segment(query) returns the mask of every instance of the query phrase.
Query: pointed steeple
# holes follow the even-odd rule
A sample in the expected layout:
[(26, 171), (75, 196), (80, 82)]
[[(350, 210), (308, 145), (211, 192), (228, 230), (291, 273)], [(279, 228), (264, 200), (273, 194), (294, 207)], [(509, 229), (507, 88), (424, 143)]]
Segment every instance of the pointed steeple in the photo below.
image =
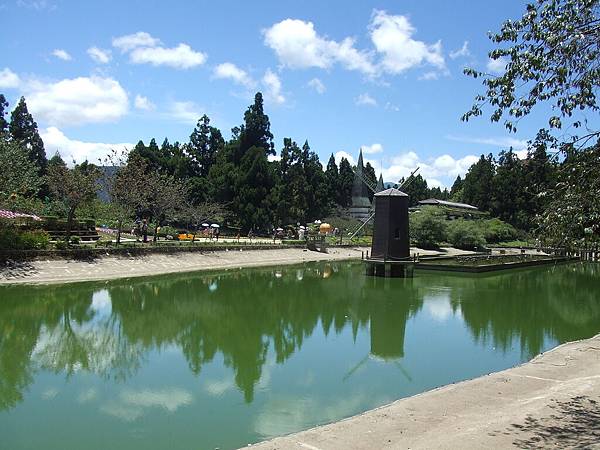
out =
[(360, 148), (359, 153), (359, 155), (357, 165), (357, 170), (361, 172), (361, 173), (364, 172), (364, 165), (363, 161), (362, 148)]
[(380, 192), (384, 190), (384, 184), (381, 172), (380, 174), (375, 191), (378, 192)]

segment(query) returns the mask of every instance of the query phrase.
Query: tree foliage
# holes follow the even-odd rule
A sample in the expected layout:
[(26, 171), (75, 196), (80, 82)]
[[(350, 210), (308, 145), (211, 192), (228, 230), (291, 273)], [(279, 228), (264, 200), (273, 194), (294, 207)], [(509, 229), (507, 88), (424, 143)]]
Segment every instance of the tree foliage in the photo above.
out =
[[(548, 127), (552, 129), (563, 129), (563, 120), (568, 119), (576, 129), (582, 125), (580, 117), (573, 114), (579, 111), (598, 111), (597, 96), (600, 79), (600, 2), (596, 0), (539, 0), (528, 5), (521, 19), (515, 21), (507, 20), (502, 26), (500, 32), (490, 35), (490, 39), (498, 46), (489, 53), (490, 58), (507, 62), (504, 72), (498, 77), (471, 69), (465, 69), (465, 73), (474, 77), (483, 77), (483, 84), (486, 89), (485, 94), (476, 96), (474, 107), (463, 116), (464, 120), (481, 115), (484, 106), (488, 104), (492, 106), (491, 120), (497, 122), (504, 119), (504, 126), (510, 131), (516, 131), (516, 121), (531, 113), (539, 103), (549, 102), (551, 107), (557, 114), (548, 118)], [(588, 129), (583, 137), (573, 136), (572, 143), (598, 135), (599, 131)]]
[(34, 197), (37, 195), (42, 185), (42, 178), (39, 178), (38, 169), (34, 163), (29, 160), (26, 150), (19, 143), (0, 138), (0, 205), (9, 207), (14, 206), (21, 197), (27, 198)]

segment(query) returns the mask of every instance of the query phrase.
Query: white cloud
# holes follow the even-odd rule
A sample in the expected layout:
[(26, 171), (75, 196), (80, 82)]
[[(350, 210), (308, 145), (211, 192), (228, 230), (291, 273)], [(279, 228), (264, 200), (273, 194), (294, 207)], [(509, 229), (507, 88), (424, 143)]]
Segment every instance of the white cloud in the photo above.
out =
[(358, 96), (355, 100), (355, 104), (361, 106), (361, 105), (372, 106), (377, 106), (377, 101), (367, 93), (363, 93)]
[(154, 110), (156, 106), (146, 97), (138, 94), (135, 98), (134, 103), (135, 108), (147, 111)]
[(127, 52), (139, 47), (154, 47), (161, 44), (160, 40), (151, 36), (149, 33), (143, 32), (138, 32), (136, 33), (122, 36), (117, 38), (113, 38), (112, 45), (117, 48), (123, 53)]
[(501, 74), (505, 72), (506, 66), (508, 62), (508, 59), (504, 57), (499, 57), (501, 58), (495, 59), (489, 58), (485, 68), (491, 73), (494, 74)]
[(513, 147), (514, 150), (519, 151), (527, 148), (528, 144), (526, 140), (522, 140), (510, 137), (495, 137), (483, 138), (460, 136), (448, 135), (444, 137), (449, 140), (460, 142), (493, 146), (503, 149), (507, 149)]
[(346, 159), (350, 162), (351, 166), (355, 164), (355, 160), (353, 156), (348, 153), (344, 151), (339, 151), (334, 154), (334, 158), (336, 162), (337, 165), (339, 166), (340, 163), (342, 158)]
[(322, 94), (326, 91), (326, 87), (325, 86), (321, 80), (317, 78), (313, 78), (308, 82), (308, 86), (314, 89), (317, 93)]
[(40, 134), (45, 146), (46, 153), (50, 156), (58, 151), (64, 160), (68, 163), (74, 160), (77, 164), (86, 160), (93, 163), (98, 163), (98, 159), (102, 160), (113, 149), (120, 150), (125, 148), (130, 149), (135, 144), (127, 143), (104, 143), (86, 142), (68, 138), (61, 130), (55, 127), (50, 127), (41, 131)]
[(354, 70), (370, 75), (375, 74), (375, 68), (371, 61), (371, 54), (358, 50), (354, 46), (355, 42), (353, 38), (348, 37), (339, 42), (319, 35), (316, 31), (313, 23), (295, 19), (286, 19), (263, 31), (265, 44), (275, 52), (281, 64), (286, 67), (299, 69), (312, 67), (329, 68), (338, 63), (347, 69)]
[(455, 59), (461, 57), (467, 57), (471, 56), (470, 50), (469, 50), (468, 46), (469, 42), (468, 41), (464, 41), (463, 46), (459, 49), (450, 52), (449, 56), (451, 59)]
[(207, 57), (204, 53), (195, 51), (187, 44), (180, 43), (177, 47), (172, 48), (154, 47), (142, 47), (133, 49), (130, 54), (130, 61), (135, 64), (142, 64), (147, 63), (156, 66), (164, 65), (179, 69), (186, 69), (201, 65), (205, 62)]
[(56, 5), (51, 3), (46, 0), (17, 0), (17, 6), (22, 7), (33, 9), (40, 11), (48, 9), (49, 10), (54, 10), (56, 7)]
[(111, 51), (99, 48), (94, 46), (87, 49), (88, 55), (96, 62), (102, 64), (107, 64), (111, 59)]
[(0, 88), (6, 89), (9, 88), (17, 88), (21, 85), (21, 81), (18, 75), (10, 70), (9, 68), (5, 68), (2, 70), (0, 70)]
[(254, 86), (255, 84), (254, 80), (247, 74), (247, 72), (241, 69), (234, 64), (229, 62), (219, 64), (219, 65), (215, 67), (213, 74), (214, 78), (221, 79), (229, 79), (238, 84), (243, 85), (250, 88)]
[(127, 94), (119, 82), (111, 78), (94, 77), (80, 77), (72, 79), (66, 79), (53, 83), (32, 80), (23, 87), (29, 109), (36, 118), (45, 122), (50, 125), (61, 126), (67, 126), (91, 123), (115, 121), (125, 115), (128, 111), (128, 98)]
[(366, 145), (361, 146), (362, 152), (365, 154), (371, 154), (380, 153), (383, 151), (383, 147), (380, 143), (375, 143), (371, 145), (370, 146)]
[(412, 171), (419, 167), (417, 174), (421, 174), (426, 180), (429, 187), (438, 187), (443, 188), (448, 186), (438, 179), (445, 178), (452, 181), (458, 175), (463, 176), (468, 171), (469, 167), (480, 158), (474, 155), (468, 155), (462, 158), (457, 159), (447, 154), (423, 161), (415, 151), (409, 151), (397, 155), (391, 159), (391, 165), (383, 168), (382, 173), (385, 182), (396, 182), (402, 178), (408, 177)]
[(133, 34), (121, 36), (112, 40), (112, 45), (117, 48), (123, 53), (129, 53), (130, 62), (137, 64), (151, 64), (155, 66), (159, 66), (164, 65), (179, 69), (187, 69), (201, 65), (205, 62), (207, 57), (204, 53), (193, 50), (188, 44), (182, 43), (172, 48), (167, 48), (162, 46), (162, 42), (158, 39), (145, 32), (138, 32)]
[(285, 96), (281, 92), (282, 87), (281, 82), (279, 78), (271, 69), (267, 69), (264, 76), (262, 81), (264, 86), (266, 90), (265, 95), (267, 100), (271, 101), (277, 104), (283, 104), (286, 100)]
[(432, 71), (428, 71), (419, 77), (420, 80), (427, 80), (425, 81), (435, 80), (439, 79), (439, 72)]
[(201, 109), (198, 105), (193, 102), (189, 101), (175, 101), (171, 103), (169, 110), (169, 116), (180, 122), (188, 124), (196, 124), (198, 120), (203, 114)]
[(63, 49), (55, 49), (52, 51), (52, 55), (60, 59), (65, 61), (69, 61), (73, 59), (72, 58), (71, 56), (68, 52)]
[(431, 65), (442, 71), (446, 70), (445, 63), (442, 51), (441, 40), (432, 45), (413, 39), (412, 36), (416, 30), (410, 23), (407, 17), (400, 15), (388, 15), (385, 11), (375, 10), (369, 26), (371, 39), (378, 53), (382, 54), (382, 60), (380, 64), (383, 70), (391, 74), (399, 74), (411, 68), (425, 64)]

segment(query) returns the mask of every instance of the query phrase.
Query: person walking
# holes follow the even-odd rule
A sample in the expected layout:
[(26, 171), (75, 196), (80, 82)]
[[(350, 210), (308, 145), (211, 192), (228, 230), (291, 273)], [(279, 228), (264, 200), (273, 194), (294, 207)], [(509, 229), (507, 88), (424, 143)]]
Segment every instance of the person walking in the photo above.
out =
[(143, 237), (143, 242), (146, 243), (148, 242), (148, 238), (147, 240), (148, 234), (148, 223), (146, 218), (144, 218), (142, 222), (141, 229)]

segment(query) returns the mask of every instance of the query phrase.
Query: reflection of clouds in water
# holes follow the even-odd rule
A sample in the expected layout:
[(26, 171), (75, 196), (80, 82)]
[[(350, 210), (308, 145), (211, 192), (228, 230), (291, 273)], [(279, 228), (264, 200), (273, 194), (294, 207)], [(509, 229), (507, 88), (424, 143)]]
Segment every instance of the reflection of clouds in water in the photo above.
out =
[(204, 387), (208, 394), (214, 396), (220, 396), (231, 389), (235, 388), (235, 384), (233, 378), (225, 378), (227, 379), (215, 380), (207, 380)]
[[(434, 320), (443, 322), (452, 316), (455, 315), (450, 302), (450, 292), (443, 290), (437, 290), (430, 294), (424, 294), (424, 308)], [(460, 313), (456, 315), (460, 318)], [(461, 311), (457, 310), (457, 314)]]
[(216, 280), (214, 281), (212, 281), (208, 286), (209, 291), (211, 292), (215, 292), (218, 288), (218, 284)]
[(354, 414), (363, 408), (366, 403), (372, 404), (373, 399), (363, 393), (338, 400), (333, 403), (316, 398), (295, 398), (287, 396), (276, 397), (267, 403), (263, 411), (259, 413), (254, 425), (255, 431), (265, 438), (288, 434), (304, 429), (318, 423), (330, 422)]
[(104, 317), (110, 316), (112, 311), (112, 307), (110, 295), (108, 289), (103, 289), (93, 293), (92, 300), (91, 309), (98, 315)]
[(96, 389), (92, 387), (83, 391), (79, 394), (77, 398), (77, 402), (82, 404), (90, 402), (96, 399), (98, 395), (97, 391)]
[(172, 413), (181, 407), (189, 405), (193, 402), (193, 397), (191, 393), (185, 390), (173, 387), (155, 390), (147, 389), (139, 390), (127, 389), (121, 392), (118, 398), (110, 401), (100, 407), (100, 411), (126, 421), (133, 421), (147, 413), (149, 409), (158, 408), (165, 410)]
[(58, 395), (59, 391), (58, 389), (54, 388), (47, 388), (41, 395), (43, 400), (51, 400), (55, 398)]

